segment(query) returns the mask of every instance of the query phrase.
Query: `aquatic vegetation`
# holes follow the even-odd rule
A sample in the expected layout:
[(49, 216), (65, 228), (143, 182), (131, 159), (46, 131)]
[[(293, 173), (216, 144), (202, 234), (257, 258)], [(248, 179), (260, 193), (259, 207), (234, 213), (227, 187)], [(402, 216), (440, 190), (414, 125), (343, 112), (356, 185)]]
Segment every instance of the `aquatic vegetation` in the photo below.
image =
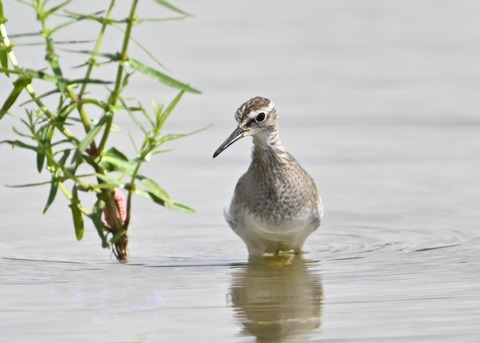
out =
[[(111, 248), (119, 261), (129, 262), (128, 231), (132, 216), (132, 200), (134, 194), (144, 196), (158, 205), (192, 214), (193, 209), (176, 201), (153, 179), (140, 173), (141, 167), (153, 156), (167, 151), (163, 144), (189, 135), (164, 133), (163, 126), (185, 93), (201, 93), (196, 89), (171, 77), (153, 55), (133, 37), (134, 28), (143, 23), (185, 19), (189, 14), (163, 0), (155, 0), (156, 4), (175, 16), (164, 18), (141, 18), (137, 16), (139, 0), (131, 0), (127, 14), (120, 13), (126, 4), (109, 1), (105, 10), (92, 13), (80, 13), (70, 7), (76, 1), (52, 2), (46, 0), (18, 1), (34, 10), (39, 29), (36, 33), (8, 35), (6, 13), (0, 0), (0, 78), (12, 80), (12, 87), (6, 99), (0, 99), (0, 120), (7, 114), (14, 116), (23, 124), (21, 128), (13, 127), (19, 138), (1, 141), (15, 148), (31, 150), (36, 156), (36, 167), (39, 173), (50, 173), (49, 180), (39, 183), (18, 185), (14, 187), (49, 185), (49, 191), (43, 213), (47, 212), (59, 192), (68, 200), (76, 238), (80, 241), (84, 235), (85, 219), (90, 220), (97, 231), (104, 248)], [(149, 77), (170, 88), (178, 90), (177, 95), (165, 106), (153, 101), (149, 109), (138, 100), (128, 95), (130, 80), (137, 77)], [(120, 114), (129, 118), (143, 137), (140, 141), (128, 133), (121, 131), (126, 140), (131, 139), (133, 148), (136, 153), (132, 156), (111, 144), (111, 132), (121, 130), (117, 119)], [(37, 68), (21, 65), (21, 55), (16, 48), (22, 45), (27, 47), (40, 44), (44, 47), (46, 67)], [(82, 28), (75, 30), (75, 37), (67, 41), (61, 39), (63, 32), (85, 23), (98, 27), (98, 34), (94, 40), (82, 39)], [(122, 36), (115, 51), (105, 52), (105, 37), (109, 30), (119, 30)], [(72, 54), (85, 57), (84, 63), (73, 68), (65, 68), (65, 63)], [(131, 45), (150, 58), (152, 66), (137, 59), (131, 53)], [(89, 197), (95, 198), (90, 209), (85, 206)], [(18, 104), (23, 96), (29, 100)], [(84, 77), (76, 77), (80, 71)], [(12, 38), (21, 41), (13, 43)]]

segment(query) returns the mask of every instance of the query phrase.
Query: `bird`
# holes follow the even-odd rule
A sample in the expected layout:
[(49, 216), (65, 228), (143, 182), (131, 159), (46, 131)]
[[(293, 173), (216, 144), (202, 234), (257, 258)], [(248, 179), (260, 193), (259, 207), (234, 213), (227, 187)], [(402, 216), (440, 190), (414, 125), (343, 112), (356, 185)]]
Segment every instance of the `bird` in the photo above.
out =
[(285, 252), (301, 253), (305, 241), (321, 224), (324, 210), (321, 198), (313, 179), (302, 167), (299, 163), (285, 148), (280, 139), (277, 111), (274, 103), (267, 98), (256, 96), (242, 104), (235, 112), (235, 118), (238, 124), (235, 129), (213, 154), (213, 159), (231, 145), (244, 137), (250, 136), (254, 139), (250, 165), (248, 169), (238, 180), (229, 208), (224, 211), (225, 219), (233, 231), (244, 241), (250, 257), (262, 256), (266, 254), (272, 254), (276, 255)]

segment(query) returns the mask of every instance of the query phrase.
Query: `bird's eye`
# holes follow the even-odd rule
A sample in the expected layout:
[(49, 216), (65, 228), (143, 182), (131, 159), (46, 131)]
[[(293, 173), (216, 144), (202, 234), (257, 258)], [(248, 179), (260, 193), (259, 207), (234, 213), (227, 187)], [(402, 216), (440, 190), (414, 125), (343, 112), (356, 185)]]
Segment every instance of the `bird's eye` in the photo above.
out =
[(261, 122), (265, 120), (266, 116), (267, 115), (263, 112), (259, 113), (256, 117), (256, 121), (258, 122)]

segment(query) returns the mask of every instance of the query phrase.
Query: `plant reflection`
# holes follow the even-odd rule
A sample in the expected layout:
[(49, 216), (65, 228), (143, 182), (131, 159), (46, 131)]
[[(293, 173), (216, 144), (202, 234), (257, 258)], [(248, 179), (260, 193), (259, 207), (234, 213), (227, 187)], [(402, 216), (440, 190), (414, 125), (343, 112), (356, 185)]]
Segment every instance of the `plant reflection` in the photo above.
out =
[(298, 256), (273, 256), (251, 259), (247, 266), (235, 266), (232, 273), (231, 302), (235, 317), (241, 322), (245, 334), (255, 336), (258, 342), (281, 342), (286, 341), (296, 336), (307, 333), (320, 328), (321, 324), (321, 318), (323, 291), (320, 275), (308, 269), (316, 262), (310, 261), (305, 261), (302, 257)]

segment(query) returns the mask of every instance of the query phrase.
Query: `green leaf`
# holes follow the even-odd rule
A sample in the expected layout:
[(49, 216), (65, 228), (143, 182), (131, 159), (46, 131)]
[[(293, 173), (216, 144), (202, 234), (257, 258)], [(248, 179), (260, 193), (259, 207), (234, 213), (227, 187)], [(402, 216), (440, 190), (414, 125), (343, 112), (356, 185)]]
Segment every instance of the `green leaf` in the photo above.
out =
[(111, 113), (107, 113), (100, 119), (96, 125), (91, 128), (91, 129), (85, 137), (79, 144), (78, 147), (78, 151), (79, 153), (83, 153), (91, 144), (94, 140), (95, 138), (104, 127), (107, 120), (112, 114)]
[(57, 115), (58, 118), (61, 123), (64, 123), (70, 113), (74, 111), (77, 107), (77, 103), (73, 103), (73, 102), (63, 107), (58, 110)]
[(80, 207), (80, 202), (78, 196), (78, 191), (76, 185), (74, 185), (72, 191), (72, 198), (71, 202), (70, 207), (72, 211), (72, 217), (73, 219), (76, 238), (78, 241), (82, 240), (84, 233), (84, 223), (82, 213), (80, 210), (79, 205)]
[(191, 214), (195, 213), (195, 210), (191, 208), (186, 205), (176, 202), (166, 202), (163, 200), (157, 197), (153, 194), (150, 192), (145, 191), (140, 189), (135, 189), (134, 193), (141, 195), (150, 200), (164, 207), (182, 212), (186, 213)]
[(155, 0), (158, 4), (172, 11), (185, 16), (191, 16), (190, 14), (174, 6), (166, 1), (162, 0)]
[(108, 85), (113, 83), (114, 82), (98, 79), (74, 79), (72, 80), (68, 80), (68, 82), (66, 82), (70, 85), (79, 84), (91, 84)]
[(128, 175), (132, 175), (135, 169), (136, 165), (135, 161), (130, 161), (122, 152), (115, 148), (112, 148), (102, 153), (100, 165), (108, 171), (118, 171), (127, 173)]
[(152, 127), (156, 126), (152, 118), (141, 104), (140, 102), (139, 105), (140, 113), (142, 113), (147, 121), (149, 122)]
[[(16, 74), (21, 75), (22, 73), (22, 71), (13, 69), (8, 69), (1, 67), (0, 68), (0, 73), (3, 73), (8, 75), (11, 74)], [(0, 46), (0, 51), (5, 50), (7, 49), (3, 48), (3, 50)]]
[(60, 78), (56, 76), (49, 74), (48, 74), (41, 70), (36, 70), (25, 68), (27, 69), (23, 69), (23, 72), (31, 78), (34, 79), (40, 79), (42, 80), (51, 82), (56, 83), (60, 81)]
[(157, 124), (159, 128), (161, 128), (173, 110), (181, 99), (185, 92), (184, 90), (181, 90), (177, 95), (170, 103), (162, 114), (157, 117)]
[(56, 78), (56, 85), (58, 88), (60, 92), (65, 94), (67, 86), (66, 80), (63, 76), (58, 59), (58, 56), (54, 54), (53, 49), (49, 49), (49, 42), (48, 44), (49, 38), (47, 38), (47, 52), (46, 58), (49, 62)]
[(65, 149), (67, 150), (63, 150), (63, 154), (61, 158), (58, 160), (58, 164), (63, 167), (64, 166), (66, 161), (72, 150), (70, 149)]
[[(35, 97), (38, 99), (42, 99), (48, 96), (59, 92), (57, 88), (56, 88), (52, 90), (42, 94)], [(19, 106), (23, 106), (27, 104), (31, 103), (35, 101), (35, 99), (30, 99), (20, 104), (19, 105)]]
[(142, 183), (148, 190), (150, 192), (160, 199), (161, 199), (167, 202), (173, 202), (172, 200), (166, 191), (152, 179), (142, 177), (138, 177)]
[(3, 117), (15, 102), (18, 97), (22, 91), (31, 81), (31, 79), (27, 77), (20, 77), (13, 83), (14, 87), (13, 89), (5, 101), (1, 109), (0, 110), (0, 121)]
[(138, 25), (143, 23), (146, 22), (155, 22), (153, 23), (166, 22), (179, 21), (187, 19), (190, 16), (180, 15), (180, 16), (161, 18), (144, 18), (136, 20), (136, 22)]
[(40, 152), (38, 149), (36, 159), (37, 170), (40, 174), (42, 171), (45, 159), (45, 154)]
[(186, 213), (195, 213), (195, 210), (191, 208), (186, 205), (173, 201), (165, 190), (154, 181), (154, 180), (146, 178), (140, 176), (138, 177), (147, 189), (147, 191), (140, 189), (135, 189), (135, 193), (143, 196), (164, 207)]
[[(119, 99), (122, 105), (125, 109), (137, 127), (145, 134), (148, 132), (146, 130), (140, 121), (135, 115), (130, 107), (129, 108), (125, 101), (122, 97), (119, 97)], [(134, 143), (133, 139), (132, 142)]]
[(38, 147), (24, 143), (24, 142), (17, 140), (5, 140), (0, 142), (2, 144), (9, 144), (13, 147), (11, 148), (17, 147), (34, 151), (38, 151)]
[(117, 232), (116, 233), (110, 240), (110, 244), (115, 244), (120, 238), (124, 236), (127, 232), (126, 230), (121, 230)]
[(105, 151), (104, 155), (107, 156), (115, 158), (125, 162), (128, 162), (128, 159), (125, 154), (121, 152), (121, 151), (114, 147), (113, 147), (106, 151)]
[[(21, 132), (20, 130), (15, 127), (12, 127), (12, 131), (16, 134), (22, 137), (28, 138), (31, 139), (33, 138), (32, 135), (25, 133)], [(6, 143), (4, 142), (0, 142), (1, 143)]]
[(138, 154), (139, 150), (133, 136), (132, 136), (131, 132), (127, 133), (129, 134), (129, 137), (133, 147), (136, 153)]
[(8, 21), (6, 17), (4, 15), (3, 4), (1, 0), (0, 1), (0, 25), (6, 23)]
[(54, 41), (55, 45), (73, 45), (91, 43), (95, 41), (93, 40), (56, 40)]
[(0, 65), (6, 70), (5, 74), (8, 78), (10, 75), (10, 74), (8, 71), (8, 50), (6, 49), (1, 49), (0, 47)]
[(112, 190), (116, 188), (123, 188), (125, 187), (125, 183), (118, 179), (111, 178), (105, 175), (96, 173), (95, 176), (106, 183), (101, 184), (93, 185), (92, 186), (93, 188), (106, 189), (104, 188), (112, 189)]
[[(55, 67), (55, 75), (49, 74), (41, 70), (35, 70), (26, 68), (22, 70), (21, 74), (26, 75), (30, 78), (35, 79), (39, 79), (50, 82), (55, 83), (58, 87), (59, 90), (63, 92), (62, 87), (65, 87), (66, 85), (85, 84), (94, 84), (107, 85), (113, 83), (110, 81), (98, 79), (78, 79), (68, 80), (63, 77), (59, 68)], [(10, 72), (14, 72), (19, 73), (18, 71), (12, 70), (7, 70)], [(4, 71), (3, 67), (0, 71)]]
[(102, 158), (100, 164), (102, 167), (108, 171), (115, 171), (124, 172), (129, 175), (133, 174), (135, 170), (136, 164), (134, 161), (127, 161), (111, 156), (102, 156)]
[(98, 11), (91, 14), (84, 14), (75, 12), (68, 10), (64, 10), (64, 11), (67, 15), (66, 17), (74, 18), (78, 21), (87, 20), (97, 21), (98, 23), (103, 24), (110, 25), (114, 23), (125, 23), (125, 19), (117, 20), (109, 18), (105, 18), (105, 17), (101, 15), (105, 12), (103, 11)]
[(91, 50), (82, 50), (70, 49), (63, 48), (59, 49), (59, 50), (72, 53), (83, 54), (87, 55), (104, 57), (111, 61), (117, 61), (120, 59), (119, 58), (118, 54), (106, 53), (102, 53), (97, 51)]
[(44, 20), (48, 18), (51, 14), (53, 14), (70, 3), (73, 0), (68, 0), (55, 6), (44, 12), (42, 17)]
[[(39, 143), (44, 146), (44, 149), (46, 146), (50, 148), (50, 152), (51, 154), (50, 139), (50, 130), (51, 126), (47, 124), (47, 125), (43, 126), (39, 131), (40, 135), (40, 141)], [(40, 147), (37, 151), (36, 161), (37, 163), (37, 169), (40, 174), (42, 171), (45, 159), (45, 152)]]
[(174, 203), (165, 207), (178, 211), (190, 214), (194, 214), (196, 211), (192, 208), (184, 204), (177, 202), (172, 202)]
[(43, 214), (45, 214), (50, 206), (53, 202), (56, 196), (58, 189), (59, 184), (61, 179), (62, 173), (60, 169), (56, 169), (53, 173), (52, 175), (50, 191), (48, 197), (46, 204), (43, 210)]
[[(133, 73), (134, 72), (129, 72), (131, 73), (126, 73), (126, 74), (123, 78), (121, 85), (121, 89), (123, 89), (128, 85), (129, 81), (130, 78)], [(126, 107), (125, 104), (124, 107)]]
[(57, 31), (58, 31), (64, 28), (74, 24), (77, 23), (77, 20), (68, 20), (70, 21), (66, 21), (56, 26), (51, 29), (50, 30), (49, 34), (52, 35)]
[(167, 134), (163, 136), (160, 137), (157, 141), (155, 145), (157, 148), (163, 144), (167, 142), (189, 136), (203, 131), (207, 129), (209, 126), (205, 127), (197, 130), (185, 133), (177, 134)]
[(127, 61), (122, 61), (118, 62), (126, 66), (129, 66), (138, 71), (157, 80), (162, 83), (173, 88), (179, 89), (187, 92), (199, 94), (202, 92), (184, 83), (174, 79), (159, 71), (145, 65), (138, 61), (134, 59), (130, 59)]
[(6, 187), (13, 188), (20, 188), (33, 187), (40, 186), (48, 184), (51, 184), (51, 181), (43, 181), (45, 182), (33, 183), (29, 184), (11, 185), (6, 185)]
[(154, 155), (161, 154), (161, 153), (165, 153), (173, 151), (173, 149), (159, 149), (152, 151), (152, 153), (150, 154)]
[(90, 190), (95, 190), (93, 191), (98, 192), (106, 189), (114, 191), (116, 187), (112, 184), (106, 183), (99, 183), (97, 184), (91, 184), (90, 187), (91, 187)]
[(155, 145), (157, 147), (169, 141), (170, 141), (185, 137), (190, 135), (194, 133), (185, 133), (183, 134), (167, 134), (163, 136), (158, 139)]
[(93, 223), (97, 230), (98, 234), (102, 241), (102, 247), (105, 248), (109, 248), (110, 246), (105, 235), (104, 230), (104, 225), (102, 219), (103, 209), (105, 206), (105, 202), (100, 198), (98, 198), (92, 209), (91, 214), (91, 218)]
[[(135, 38), (131, 37), (131, 38), (135, 45), (136, 45), (152, 59), (157, 65), (166, 70), (169, 71), (155, 56), (152, 52), (151, 52), (145, 47), (137, 40)], [(142, 20), (138, 20), (139, 24)], [(185, 18), (184, 16), (183, 18)]]

